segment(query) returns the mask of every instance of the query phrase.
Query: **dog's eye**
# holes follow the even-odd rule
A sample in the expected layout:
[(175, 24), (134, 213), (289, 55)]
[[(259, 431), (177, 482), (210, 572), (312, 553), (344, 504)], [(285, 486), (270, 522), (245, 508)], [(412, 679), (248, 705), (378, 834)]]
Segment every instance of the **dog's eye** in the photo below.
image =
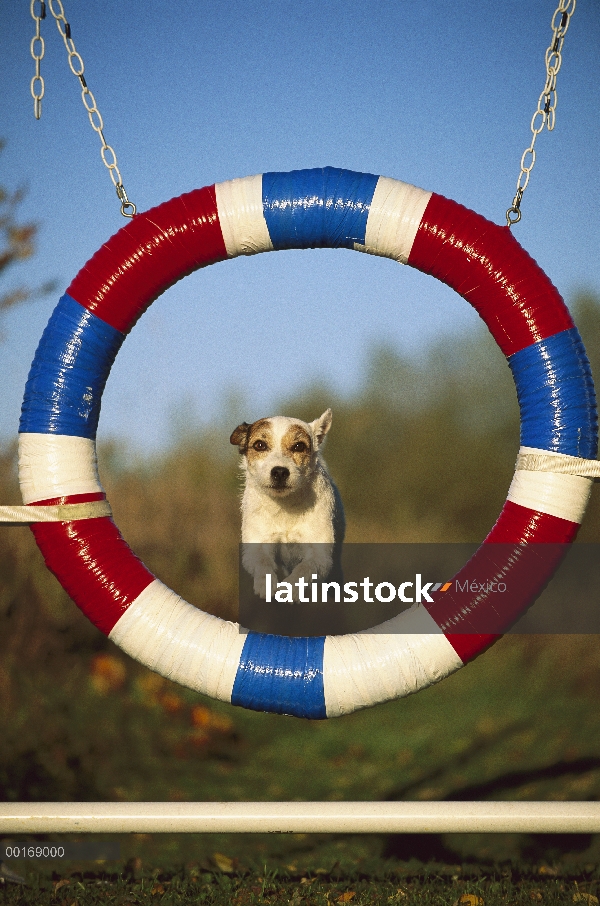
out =
[(308, 448), (305, 442), (299, 441), (294, 444), (291, 448), (292, 453), (302, 453), (307, 452)]
[(253, 445), (253, 449), (258, 452), (262, 452), (266, 450), (267, 450), (267, 445), (265, 441), (261, 440), (256, 440)]

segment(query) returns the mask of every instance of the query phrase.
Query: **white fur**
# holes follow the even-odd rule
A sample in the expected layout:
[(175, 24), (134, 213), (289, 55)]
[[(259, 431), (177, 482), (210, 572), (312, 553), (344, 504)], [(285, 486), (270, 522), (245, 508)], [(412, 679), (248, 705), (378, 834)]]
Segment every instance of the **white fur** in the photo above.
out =
[[(344, 514), (340, 495), (329, 474), (321, 452), (321, 447), (331, 424), (331, 410), (327, 409), (320, 418), (309, 424), (296, 419), (278, 416), (241, 426), (232, 434), (231, 442), (239, 444), (242, 455), (241, 466), (244, 476), (244, 488), (241, 505), (243, 548), (242, 560), (244, 567), (254, 578), (254, 591), (264, 599), (266, 594), (266, 573), (271, 573), (274, 583), (279, 580), (294, 583), (302, 576), (310, 583), (315, 573), (320, 581), (328, 579), (335, 567), (345, 530)], [(310, 451), (295, 458), (290, 450), (290, 438), (298, 437), (300, 444), (306, 436), (310, 439)], [(257, 424), (261, 427), (261, 436), (267, 438), (265, 451), (252, 449)], [(273, 480), (273, 469), (286, 469), (289, 473), (283, 486)], [(247, 443), (240, 442), (242, 436), (248, 439)]]

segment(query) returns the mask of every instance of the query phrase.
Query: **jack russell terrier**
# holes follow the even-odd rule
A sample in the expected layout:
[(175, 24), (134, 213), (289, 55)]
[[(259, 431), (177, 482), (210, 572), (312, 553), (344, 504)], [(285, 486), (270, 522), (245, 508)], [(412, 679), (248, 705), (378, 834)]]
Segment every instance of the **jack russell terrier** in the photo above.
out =
[(310, 423), (283, 416), (260, 419), (252, 424), (242, 423), (231, 434), (230, 441), (242, 454), (241, 465), (245, 481), (241, 505), (242, 519), (242, 563), (247, 572), (254, 577), (254, 592), (265, 600), (268, 572), (276, 584), (279, 576), (292, 584), (302, 577), (310, 583), (313, 579), (328, 580), (340, 567), (340, 555), (345, 529), (343, 506), (339, 493), (329, 474), (320, 450), (332, 423), (332, 409), (327, 409), (321, 417)]

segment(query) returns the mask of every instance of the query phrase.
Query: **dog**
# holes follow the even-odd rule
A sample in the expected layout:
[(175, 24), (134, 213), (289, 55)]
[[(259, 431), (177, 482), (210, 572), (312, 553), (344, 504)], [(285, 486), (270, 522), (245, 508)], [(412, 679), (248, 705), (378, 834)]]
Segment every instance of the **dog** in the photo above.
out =
[(312, 423), (282, 416), (263, 418), (251, 424), (241, 423), (231, 434), (230, 443), (239, 447), (244, 486), (241, 504), (242, 522), (242, 562), (245, 569), (253, 577), (255, 593), (265, 600), (267, 588), (267, 573), (293, 584), (303, 577), (309, 584), (315, 577), (325, 582), (340, 570), (340, 553), (345, 531), (345, 518), (340, 494), (330, 476), (322, 456), (321, 448), (332, 423), (332, 409), (328, 409)]

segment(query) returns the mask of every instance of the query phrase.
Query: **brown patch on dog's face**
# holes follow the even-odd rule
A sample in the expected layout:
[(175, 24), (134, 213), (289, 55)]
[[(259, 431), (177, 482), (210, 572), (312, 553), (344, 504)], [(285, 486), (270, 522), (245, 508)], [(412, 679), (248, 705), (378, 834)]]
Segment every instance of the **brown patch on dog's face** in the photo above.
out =
[(261, 419), (249, 426), (247, 437), (246, 453), (249, 459), (258, 459), (263, 457), (271, 451), (273, 446), (273, 437), (271, 424), (269, 419)]
[(312, 454), (312, 439), (307, 431), (300, 425), (291, 425), (285, 433), (282, 439), (281, 443), (283, 455), (288, 455), (302, 471), (309, 465)]

